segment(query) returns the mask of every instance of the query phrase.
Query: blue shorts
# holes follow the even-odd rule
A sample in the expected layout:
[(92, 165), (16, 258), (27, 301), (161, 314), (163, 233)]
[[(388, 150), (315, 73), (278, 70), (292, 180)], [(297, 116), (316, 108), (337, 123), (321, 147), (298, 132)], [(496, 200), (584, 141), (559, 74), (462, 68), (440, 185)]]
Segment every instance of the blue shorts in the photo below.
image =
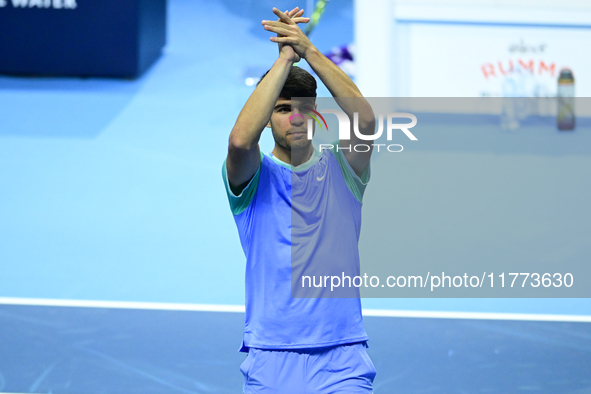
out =
[(367, 353), (365, 342), (330, 347), (307, 349), (273, 350), (250, 348), (248, 355), (240, 368), (244, 376), (244, 394), (251, 394), (258, 393), (263, 394), (302, 394), (306, 393), (325, 394), (337, 394), (372, 393), (372, 386), (376, 373), (374, 366)]

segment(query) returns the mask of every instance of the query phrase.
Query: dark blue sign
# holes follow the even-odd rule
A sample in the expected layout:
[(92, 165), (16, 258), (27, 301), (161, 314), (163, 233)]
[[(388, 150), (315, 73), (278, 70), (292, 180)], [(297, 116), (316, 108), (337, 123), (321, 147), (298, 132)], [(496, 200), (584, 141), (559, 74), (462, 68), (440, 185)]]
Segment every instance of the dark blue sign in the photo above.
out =
[(0, 73), (22, 75), (88, 76), (136, 78), (159, 58), (166, 41), (166, 0), (0, 0)]

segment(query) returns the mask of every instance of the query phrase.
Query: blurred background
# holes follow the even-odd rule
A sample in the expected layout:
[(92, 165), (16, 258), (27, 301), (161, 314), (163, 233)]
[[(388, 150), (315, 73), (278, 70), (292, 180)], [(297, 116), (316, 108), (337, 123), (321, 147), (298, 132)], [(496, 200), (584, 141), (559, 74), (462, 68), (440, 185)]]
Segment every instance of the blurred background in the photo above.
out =
[[(0, 0), (0, 239), (0, 302), (6, 305), (74, 305), (84, 301), (140, 303), (162, 303), (161, 308), (235, 311), (235, 330), (224, 338), (233, 353), (241, 339), (245, 260), (220, 176), (230, 130), (259, 77), (274, 63), (278, 51), (259, 22), (273, 18), (272, 6), (285, 10), (300, 5), (309, 17), (316, 9), (311, 41), (353, 78), (366, 97), (555, 97), (560, 94), (559, 76), (564, 68), (571, 70), (567, 95), (584, 98), (591, 95), (591, 2), (574, 0), (442, 0), (438, 1), (384, 0), (302, 0), (302, 4), (281, 0), (139, 0), (127, 3), (90, 0)], [(591, 316), (589, 299), (363, 299), (364, 309), (387, 311), (522, 314), (578, 316), (581, 322)], [(53, 364), (47, 362), (20, 390), (24, 392), (52, 392), (36, 380)], [(590, 332), (587, 325), (577, 327), (578, 348), (588, 355)], [(23, 352), (7, 345), (0, 352), (4, 361)], [(266, 131), (260, 144), (264, 152), (272, 151), (273, 139)], [(9, 327), (18, 311), (3, 309), (5, 327)], [(238, 364), (233, 361), (222, 367), (232, 372), (239, 388)], [(207, 385), (189, 392), (227, 392)], [(47, 312), (27, 310), (28, 321)], [(331, 96), (326, 88), (320, 85), (318, 96)], [(573, 386), (572, 391), (591, 385), (576, 377), (582, 386)], [(379, 331), (387, 338), (390, 329), (381, 325)], [(443, 392), (458, 392), (452, 382)], [(586, 166), (590, 157), (587, 150), (581, 162)], [(466, 392), (477, 392), (477, 384)]]
[[(271, 66), (278, 52), (259, 22), (272, 18), (271, 8), (289, 9), (297, 4), (288, 2), (211, 0), (207, 1), (169, 0), (166, 16), (166, 44), (160, 58), (135, 79), (5, 75), (0, 77), (0, 185), (0, 259), (3, 268), (0, 277), (0, 296), (11, 297), (173, 302), (243, 305), (244, 259), (221, 180), (221, 166), (226, 154), (228, 135), (241, 108), (252, 91), (254, 82)], [(351, 74), (367, 97), (471, 97), (511, 95), (534, 96), (556, 96), (559, 70), (568, 66), (574, 71), (577, 97), (589, 96), (591, 75), (586, 75), (591, 54), (585, 49), (591, 41), (591, 4), (583, 1), (537, 2), (467, 1), (384, 1), (362, 2), (334, 0), (326, 4), (320, 20), (310, 36), (314, 44)], [(10, 8), (9, 2), (0, 13), (37, 11), (46, 19), (60, 12), (76, 13), (86, 5), (81, 1), (77, 9)], [(2, 46), (24, 39), (2, 24)], [(263, 134), (262, 151), (269, 152), (274, 144), (269, 132)], [(56, 47), (57, 34), (49, 40), (26, 37)], [(454, 308), (471, 308), (468, 301), (456, 302)], [(390, 300), (398, 309), (410, 301)], [(322, 84), (318, 96), (331, 96)], [(314, 8), (314, 1), (299, 6)], [(479, 309), (490, 302), (480, 300)], [(378, 301), (366, 300), (368, 307)]]

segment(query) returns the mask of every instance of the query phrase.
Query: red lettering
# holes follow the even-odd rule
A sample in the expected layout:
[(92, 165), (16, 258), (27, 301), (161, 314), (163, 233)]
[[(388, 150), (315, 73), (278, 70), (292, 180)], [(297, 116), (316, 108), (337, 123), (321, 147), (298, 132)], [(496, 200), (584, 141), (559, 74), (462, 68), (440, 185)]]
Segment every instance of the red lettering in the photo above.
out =
[(541, 75), (544, 70), (550, 73), (551, 76), (554, 76), (555, 72), (555, 65), (556, 64), (552, 63), (548, 66), (543, 62), (545, 61), (540, 61), (539, 74)]
[(487, 80), (489, 76), (493, 76), (496, 77), (494, 67), (495, 66), (491, 63), (486, 63), (488, 64), (484, 64), (481, 68), (484, 75)]
[(528, 64), (524, 63), (520, 58), (519, 62), (522, 67), (526, 70), (529, 70), (533, 75), (534, 71), (534, 64), (533, 60), (530, 60)]
[(499, 63), (498, 61), (499, 69), (503, 75), (506, 75), (513, 72), (513, 62), (510, 60), (509, 59), (510, 69), (507, 73), (503, 68), (502, 64), (499, 60)]

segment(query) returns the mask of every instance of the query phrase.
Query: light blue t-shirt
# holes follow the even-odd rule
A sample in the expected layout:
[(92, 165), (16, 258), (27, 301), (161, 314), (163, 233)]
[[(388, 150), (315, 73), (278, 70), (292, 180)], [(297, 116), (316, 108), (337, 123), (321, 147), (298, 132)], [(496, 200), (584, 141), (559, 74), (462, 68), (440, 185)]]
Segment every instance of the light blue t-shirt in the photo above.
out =
[(325, 288), (302, 288), (302, 275), (344, 275), (353, 277), (360, 274), (358, 246), (361, 224), (362, 197), (370, 175), (369, 165), (360, 178), (356, 175), (341, 151), (334, 149), (314, 153), (308, 162), (294, 168), (272, 156), (261, 154), (261, 163), (256, 174), (239, 195), (233, 195), (228, 182), (225, 161), (223, 167), (223, 178), (243, 249), (246, 256), (246, 317), (242, 350), (246, 352), (249, 347), (268, 349), (288, 349), (322, 347), (366, 341), (368, 338), (363, 326), (360, 300), (357, 291), (339, 294), (349, 298), (326, 298), (336, 294)]

